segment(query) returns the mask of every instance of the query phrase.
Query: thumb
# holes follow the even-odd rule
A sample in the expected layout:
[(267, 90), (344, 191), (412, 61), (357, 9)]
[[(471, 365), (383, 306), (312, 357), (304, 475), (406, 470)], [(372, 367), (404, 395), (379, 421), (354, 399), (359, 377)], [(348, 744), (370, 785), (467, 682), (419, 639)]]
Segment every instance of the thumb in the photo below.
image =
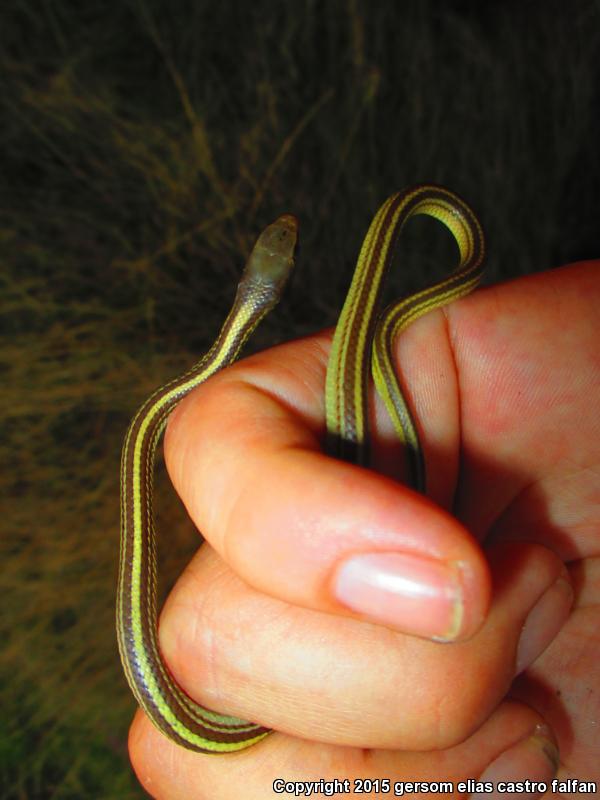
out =
[(436, 640), (459, 641), (471, 637), (484, 619), (489, 601), (489, 571), (480, 546), (461, 523), (430, 500), (381, 474), (326, 456), (319, 445), (323, 435), (322, 407), (314, 404), (316, 395), (322, 400), (322, 375), (318, 369), (306, 369), (316, 349), (310, 339), (285, 345), (241, 362), (195, 390), (173, 413), (164, 444), (171, 479), (195, 523), (218, 554), (237, 575), (255, 589), (278, 600), (317, 611), (375, 622), (405, 633)]

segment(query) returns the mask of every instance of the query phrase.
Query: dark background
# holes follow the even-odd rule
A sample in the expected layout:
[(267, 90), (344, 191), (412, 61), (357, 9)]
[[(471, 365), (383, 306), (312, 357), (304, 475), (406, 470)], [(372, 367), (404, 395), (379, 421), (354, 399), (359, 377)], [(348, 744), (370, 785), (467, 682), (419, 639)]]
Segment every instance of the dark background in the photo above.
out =
[[(1, 798), (134, 798), (142, 796), (127, 766), (126, 731), (134, 706), (121, 674), (113, 629), (118, 527), (118, 464), (121, 441), (130, 415), (151, 390), (205, 352), (228, 308), (244, 259), (261, 228), (285, 210), (300, 217), (302, 243), (294, 278), (282, 304), (264, 324), (250, 347), (257, 348), (335, 323), (361, 241), (375, 209), (391, 193), (413, 182), (440, 181), (464, 196), (481, 216), (490, 246), (486, 280), (493, 282), (600, 254), (599, 214), (600, 202), (600, 3), (595, 0), (527, 2), (343, 1), (134, 0), (113, 3), (15, 0), (0, 8), (0, 152), (1, 354), (0, 488), (2, 513), (0, 589)], [(452, 243), (436, 222), (415, 220), (403, 241), (391, 292), (412, 290), (452, 266)], [(198, 543), (162, 476), (157, 487), (164, 591)]]

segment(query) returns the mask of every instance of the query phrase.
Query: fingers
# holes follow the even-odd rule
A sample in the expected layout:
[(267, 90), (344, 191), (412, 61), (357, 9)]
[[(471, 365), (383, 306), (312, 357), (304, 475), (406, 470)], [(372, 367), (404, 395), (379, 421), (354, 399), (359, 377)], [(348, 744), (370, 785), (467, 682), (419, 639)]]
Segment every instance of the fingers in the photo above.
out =
[(486, 623), (470, 641), (448, 645), (433, 643), (355, 619), (303, 609), (258, 593), (234, 575), (210, 548), (202, 547), (169, 597), (160, 624), (160, 646), (176, 679), (193, 698), (214, 710), (252, 720), (293, 736), (335, 744), (385, 748), (426, 749), (447, 747), (467, 737), (487, 718), (508, 690), (516, 673), (539, 655), (568, 615), (571, 594), (561, 588), (565, 582), (562, 565), (550, 552), (538, 546), (512, 544), (491, 553), (496, 594)]
[[(422, 776), (435, 764), (434, 778), (456, 770), (487, 777), (519, 779), (524, 769), (541, 772), (552, 758), (552, 745), (536, 714), (521, 707), (513, 723), (514, 704), (499, 704), (515, 674), (537, 659), (569, 613), (571, 591), (560, 561), (546, 549), (530, 544), (495, 547), (489, 551), (491, 575), (466, 531), (433, 505), (381, 477), (333, 463), (319, 452), (322, 430), (321, 396), (326, 358), (323, 342), (315, 339), (278, 350), (283, 357), (274, 376), (267, 356), (248, 361), (201, 390), (176, 412), (166, 445), (172, 475), (192, 515), (215, 549), (204, 546), (173, 594), (161, 622), (161, 645), (179, 682), (202, 703), (282, 730), (250, 750), (232, 757), (244, 768), (222, 768), (223, 760), (176, 750), (139, 715), (132, 732), (132, 757), (140, 775), (161, 781), (152, 763), (172, 777), (155, 796), (189, 796), (178, 781), (185, 773), (191, 796), (227, 797), (272, 795), (271, 776), (287, 770), (292, 778), (366, 774)], [(503, 514), (493, 492), (500, 481), (488, 480), (488, 494), (470, 491), (475, 517), (459, 505), (461, 516), (481, 534), (498, 518), (520, 537), (534, 538), (539, 527), (539, 505), (532, 517)], [(445, 428), (462, 408), (453, 408), (428, 449), (446, 464), (457, 463), (458, 443), (447, 438)], [(443, 473), (434, 493), (444, 504), (454, 494), (451, 481)], [(438, 589), (432, 571), (415, 570), (413, 558), (437, 567)], [(450, 565), (455, 580), (451, 591), (439, 591)], [(490, 446), (486, 430), (476, 449), (487, 456)], [(491, 747), (481, 733), (504, 730)], [(406, 752), (414, 749), (443, 748), (434, 754)], [(521, 441), (510, 443), (510, 453), (524, 451)], [(426, 638), (454, 639), (454, 644), (440, 645)], [(497, 724), (508, 706), (510, 725)], [(480, 466), (469, 460), (470, 476), (477, 476)], [(537, 458), (535, 447), (527, 445), (525, 455)], [(501, 428), (501, 446), (509, 442)], [(255, 457), (265, 444), (269, 453)], [(491, 587), (494, 597), (486, 617)], [(266, 475), (267, 491), (258, 484)], [(467, 408), (467, 420), (478, 418)]]
[[(129, 747), (133, 765), (144, 788), (156, 799), (231, 800), (241, 797), (251, 800), (274, 796), (290, 797), (304, 788), (304, 793), (295, 796), (307, 796), (307, 785), (319, 786), (319, 797), (338, 780), (338, 794), (367, 794), (371, 797), (395, 797), (405, 794), (404, 783), (416, 781), (450, 781), (456, 793), (477, 795), (477, 788), (489, 796), (490, 786), (495, 789), (501, 781), (550, 781), (555, 773), (557, 753), (552, 736), (539, 716), (525, 705), (505, 701), (473, 736), (456, 747), (436, 752), (408, 752), (337, 747), (284, 736), (270, 737), (255, 748), (228, 756), (199, 755), (182, 749), (165, 739), (140, 712), (135, 719), (130, 732)], [(530, 792), (527, 797), (540, 796)]]
[[(321, 413), (315, 399), (321, 393), (325, 356), (313, 338), (244, 362), (206, 385), (181, 405), (168, 432), (167, 455), (172, 477), (195, 522), (215, 548), (203, 547), (169, 599), (161, 625), (161, 647), (178, 681), (196, 700), (213, 709), (249, 719), (290, 734), (337, 744), (408, 749), (446, 747), (465, 738), (484, 721), (505, 694), (516, 672), (534, 658), (569, 610), (570, 592), (559, 588), (550, 593), (548, 623), (523, 625), (529, 612), (562, 575), (562, 563), (548, 551), (528, 544), (490, 552), (495, 588), (494, 604), (483, 626), (491, 585), (487, 562), (467, 531), (448, 514), (422, 497), (381, 475), (330, 459), (320, 453)], [(455, 640), (446, 648), (425, 639)]]
[(411, 634), (446, 641), (466, 639), (477, 630), (486, 614), (490, 589), (488, 567), (477, 543), (459, 522), (430, 501), (380, 474), (329, 458), (320, 451), (323, 428), (320, 402), (326, 358), (312, 339), (287, 345), (242, 363), (196, 390), (174, 413), (166, 440), (167, 463), (174, 483), (196, 525), (229, 566), (252, 587), (282, 601), (318, 611), (368, 619)]

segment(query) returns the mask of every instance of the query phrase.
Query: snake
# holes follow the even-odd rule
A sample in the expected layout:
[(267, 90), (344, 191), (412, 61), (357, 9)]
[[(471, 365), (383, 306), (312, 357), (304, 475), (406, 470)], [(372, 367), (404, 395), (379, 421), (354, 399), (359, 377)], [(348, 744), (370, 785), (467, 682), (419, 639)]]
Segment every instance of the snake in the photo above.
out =
[[(394, 348), (398, 335), (417, 318), (471, 293), (481, 280), (485, 246), (481, 224), (469, 205), (454, 192), (435, 184), (420, 184), (391, 195), (378, 210), (365, 236), (350, 286), (334, 332), (327, 368), (325, 391), (326, 449), (329, 455), (361, 465), (369, 465), (368, 392), (371, 376), (406, 454), (409, 484), (417, 491), (426, 492), (426, 474), (424, 456), (414, 415), (405, 399), (395, 367)], [(235, 752), (254, 745), (271, 732), (266, 726), (215, 712), (194, 701), (176, 682), (159, 648), (157, 596), (157, 541), (153, 513), (153, 473), (157, 446), (171, 412), (184, 396), (237, 359), (240, 351), (261, 320), (278, 303), (293, 266), (299, 226), (295, 216), (284, 213), (261, 233), (246, 263), (231, 308), (213, 345), (196, 364), (152, 393), (135, 414), (127, 430), (122, 448), (120, 480), (121, 531), (116, 623), (118, 645), (124, 673), (135, 699), (157, 728), (172, 741), (192, 751), (215, 754)], [(400, 232), (408, 219), (421, 214), (442, 222), (455, 238), (459, 253), (458, 264), (446, 278), (381, 310), (382, 290)]]

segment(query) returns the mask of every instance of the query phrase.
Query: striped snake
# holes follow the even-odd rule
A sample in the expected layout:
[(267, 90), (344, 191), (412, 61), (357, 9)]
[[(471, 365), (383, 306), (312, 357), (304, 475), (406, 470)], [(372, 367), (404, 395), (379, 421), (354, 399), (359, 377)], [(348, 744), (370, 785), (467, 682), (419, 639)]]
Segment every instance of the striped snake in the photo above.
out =
[[(414, 419), (402, 394), (394, 366), (393, 345), (398, 334), (420, 316), (470, 293), (480, 282), (484, 252), (483, 232), (476, 216), (465, 202), (447, 189), (433, 185), (419, 185), (391, 196), (377, 212), (365, 237), (348, 293), (336, 327), (327, 370), (325, 401), (329, 454), (360, 464), (368, 463), (367, 391), (370, 373), (406, 451), (412, 486), (425, 492), (425, 464)], [(117, 635), (124, 672), (136, 699), (155, 725), (176, 743), (198, 752), (223, 753), (244, 749), (264, 738), (270, 731), (262, 726), (211, 711), (193, 701), (175, 682), (159, 650), (157, 635), (157, 609), (156, 538), (152, 510), (153, 470), (156, 447), (171, 411), (183, 397), (219, 370), (235, 361), (248, 337), (278, 301), (292, 267), (297, 235), (297, 220), (287, 213), (263, 230), (247, 262), (232, 307), (214, 344), (196, 365), (156, 390), (139, 409), (129, 426), (123, 446), (121, 468), (121, 543), (117, 606)], [(406, 220), (421, 213), (441, 221), (452, 232), (459, 249), (459, 264), (446, 279), (395, 303), (380, 314), (379, 307), (384, 278), (391, 261), (395, 242)]]

